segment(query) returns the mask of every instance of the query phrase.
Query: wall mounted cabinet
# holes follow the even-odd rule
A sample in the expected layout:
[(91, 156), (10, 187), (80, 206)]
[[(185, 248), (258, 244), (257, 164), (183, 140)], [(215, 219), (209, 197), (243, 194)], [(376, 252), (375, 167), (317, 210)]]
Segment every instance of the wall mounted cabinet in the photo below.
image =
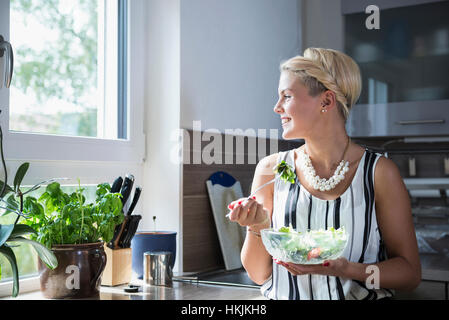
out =
[(362, 75), (362, 94), (347, 124), (349, 135), (356, 137), (449, 135), (449, 82), (446, 74), (449, 69), (449, 1), (422, 1), (414, 0), (394, 1), (395, 7), (387, 2), (379, 2), (379, 29), (368, 29), (365, 23), (370, 14), (365, 12), (368, 1), (342, 1), (342, 12), (344, 16), (345, 34), (345, 52), (353, 58), (360, 67)]

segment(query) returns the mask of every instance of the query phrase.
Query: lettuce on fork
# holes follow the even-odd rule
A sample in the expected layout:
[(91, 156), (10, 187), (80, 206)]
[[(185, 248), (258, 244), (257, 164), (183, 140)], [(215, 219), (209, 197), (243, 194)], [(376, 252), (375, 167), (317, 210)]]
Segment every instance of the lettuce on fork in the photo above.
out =
[(283, 160), (277, 165), (273, 168), (273, 170), (275, 174), (279, 174), (281, 179), (286, 182), (290, 182), (291, 184), (295, 183), (296, 175), (293, 168)]

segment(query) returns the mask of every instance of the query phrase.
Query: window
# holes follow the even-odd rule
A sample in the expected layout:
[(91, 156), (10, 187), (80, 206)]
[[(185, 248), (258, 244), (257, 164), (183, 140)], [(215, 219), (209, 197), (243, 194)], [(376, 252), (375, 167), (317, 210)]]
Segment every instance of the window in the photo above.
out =
[[(131, 3), (137, 8), (143, 3), (124, 0), (0, 0), (0, 20), (6, 19), (0, 26), (0, 34), (10, 41), (14, 49), (14, 72), (11, 88), (0, 94), (1, 123), (5, 133), (5, 153), (8, 158), (45, 160), (116, 161), (143, 161), (144, 151), (142, 89), (136, 82), (142, 79), (143, 68), (135, 66), (142, 62), (131, 59), (144, 48), (136, 39), (142, 26), (141, 21), (130, 21), (129, 16), (134, 11), (128, 9)], [(5, 111), (4, 105), (9, 106)]]
[[(95, 186), (99, 183), (111, 182), (118, 176), (124, 176), (128, 173), (133, 173), (138, 181), (143, 175), (143, 163), (145, 154), (144, 119), (144, 71), (145, 27), (144, 14), (146, 5), (144, 0), (0, 0), (0, 34), (13, 46), (15, 65), (11, 89), (0, 88), (0, 121), (3, 131), (3, 144), (8, 172), (8, 182), (12, 185), (13, 174), (23, 162), (30, 162), (30, 168), (23, 182), (24, 185), (32, 185), (50, 178), (67, 177), (73, 182), (79, 178), (82, 184)], [(15, 249), (21, 261), (20, 276), (34, 275), (37, 264), (32, 247), (22, 246)], [(0, 296), (10, 294), (11, 283), (7, 281), (9, 264), (2, 261), (2, 281), (0, 285)], [(21, 281), (21, 293), (26, 292), (26, 288), (37, 289), (39, 284), (35, 276), (30, 286), (28, 279)], [(0, 217), (0, 223), (10, 223), (13, 215)], [(82, 33), (89, 45), (81, 44), (80, 35), (73, 32)], [(51, 63), (42, 59), (46, 54)]]
[(37, 0), (33, 1), (11, 0), (10, 15), (11, 42), (15, 47), (16, 66), (10, 93), (10, 104), (15, 107), (9, 109), (10, 130), (16, 131), (116, 139), (121, 138), (126, 139), (126, 100), (121, 99), (118, 89), (126, 85), (126, 49), (126, 44), (117, 36), (126, 34), (126, 20), (122, 23), (127, 14), (122, 1), (86, 0)]

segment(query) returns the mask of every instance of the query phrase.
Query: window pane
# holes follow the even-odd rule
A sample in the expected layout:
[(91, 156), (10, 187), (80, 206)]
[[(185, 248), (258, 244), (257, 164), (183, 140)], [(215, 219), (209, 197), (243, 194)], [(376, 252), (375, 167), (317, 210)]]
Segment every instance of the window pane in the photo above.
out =
[[(16, 256), (19, 272), (19, 276), (22, 277), (37, 275), (38, 271), (37, 260), (38, 258), (36, 253), (30, 244), (22, 244), (16, 243), (17, 247), (12, 248)], [(12, 274), (10, 265), (7, 259), (2, 255), (0, 255), (1, 276), (0, 282), (10, 281), (12, 278)], [(86, 189), (84, 193), (86, 197), (86, 203), (91, 203), (95, 201), (96, 193), (96, 185), (81, 186)], [(0, 212), (0, 224), (13, 224), (17, 216), (13, 213), (3, 216), (2, 215), (4, 211), (3, 208)], [(62, 190), (67, 193), (70, 194), (76, 190), (79, 186), (62, 186)], [(44, 186), (28, 195), (38, 198), (45, 190)], [(31, 186), (21, 188), (24, 192)]]
[(11, 0), (10, 24), (11, 42), (15, 50), (15, 62), (14, 75), (10, 93), (10, 130), (17, 131), (60, 135), (94, 137), (113, 139), (117, 139), (117, 26), (118, 6), (115, 0)]

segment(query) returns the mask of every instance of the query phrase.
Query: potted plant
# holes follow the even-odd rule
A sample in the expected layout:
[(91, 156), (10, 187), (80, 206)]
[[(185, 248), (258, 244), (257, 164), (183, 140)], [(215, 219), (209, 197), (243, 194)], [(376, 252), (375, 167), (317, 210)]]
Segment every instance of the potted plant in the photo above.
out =
[(44, 264), (39, 262), (41, 289), (45, 297), (62, 299), (67, 298), (87, 298), (98, 295), (101, 282), (101, 275), (106, 264), (106, 256), (103, 245), (112, 239), (115, 227), (123, 221), (121, 193), (110, 193), (111, 186), (107, 183), (97, 185), (95, 203), (86, 203), (85, 189), (81, 187), (78, 180), (78, 188), (71, 194), (65, 193), (58, 182), (53, 182), (47, 186), (45, 191), (39, 198), (27, 197), (24, 207), (24, 212), (29, 218), (22, 221), (38, 233), (31, 235), (32, 239), (41, 243), (52, 250), (58, 260), (58, 267), (53, 270)]
[[(13, 281), (12, 297), (16, 297), (19, 292), (19, 274), (16, 257), (12, 248), (20, 243), (26, 243), (31, 244), (36, 251), (40, 259), (47, 268), (52, 269), (56, 268), (58, 263), (55, 255), (47, 248), (39, 242), (29, 239), (24, 236), (37, 233), (32, 227), (18, 223), (20, 217), (26, 217), (23, 211), (24, 205), (24, 195), (29, 192), (22, 193), (20, 189), (20, 184), (30, 164), (26, 163), (22, 164), (17, 171), (14, 180), (14, 189), (7, 184), (7, 173), (5, 163), (3, 156), (3, 152), (1, 152), (2, 161), (5, 177), (5, 182), (0, 181), (0, 208), (5, 209), (3, 215), (14, 213), (18, 216), (13, 224), (0, 224), (0, 252), (9, 262), (11, 266)], [(41, 185), (37, 184), (32, 189), (36, 190)], [(8, 194), (10, 194), (6, 201), (5, 199)], [(0, 279), (1, 277), (1, 265), (0, 267)], [(15, 201), (16, 197), (20, 201)], [(0, 137), (0, 145), (1, 143), (1, 135)]]

